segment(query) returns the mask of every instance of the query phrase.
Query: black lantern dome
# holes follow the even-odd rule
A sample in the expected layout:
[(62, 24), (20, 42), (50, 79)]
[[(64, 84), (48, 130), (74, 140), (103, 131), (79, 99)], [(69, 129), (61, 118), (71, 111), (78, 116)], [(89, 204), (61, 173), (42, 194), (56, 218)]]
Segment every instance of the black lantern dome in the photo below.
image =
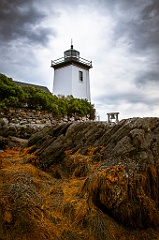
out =
[(64, 59), (67, 60), (74, 59), (75, 60), (79, 60), (80, 56), (80, 52), (74, 49), (73, 50), (73, 46), (72, 44), (70, 49), (65, 51), (64, 54)]

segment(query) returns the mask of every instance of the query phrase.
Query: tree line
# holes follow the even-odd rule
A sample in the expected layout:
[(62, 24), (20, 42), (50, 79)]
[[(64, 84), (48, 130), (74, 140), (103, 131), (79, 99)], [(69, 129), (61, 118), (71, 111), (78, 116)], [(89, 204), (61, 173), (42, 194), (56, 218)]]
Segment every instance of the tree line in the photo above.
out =
[(81, 99), (75, 98), (72, 96), (66, 96), (68, 97), (62, 96), (56, 96), (51, 93), (48, 93), (43, 90), (42, 89), (30, 86), (20, 86), (15, 83), (12, 78), (9, 78), (3, 74), (0, 74), (0, 109), (6, 109), (10, 107), (17, 108), (21, 108), (26, 107), (30, 109), (43, 110), (47, 110), (53, 113), (54, 116), (58, 118), (63, 117), (66, 115), (69, 117), (76, 115), (80, 117), (87, 116), (91, 119), (95, 119), (95, 112), (94, 105), (89, 102), (85, 99)]

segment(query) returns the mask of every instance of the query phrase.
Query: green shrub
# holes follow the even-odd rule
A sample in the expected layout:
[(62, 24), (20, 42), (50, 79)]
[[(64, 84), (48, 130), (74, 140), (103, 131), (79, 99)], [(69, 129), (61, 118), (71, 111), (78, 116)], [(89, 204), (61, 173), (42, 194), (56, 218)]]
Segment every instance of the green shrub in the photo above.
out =
[(85, 99), (79, 99), (75, 98), (72, 96), (66, 96), (68, 97), (60, 96), (58, 97), (49, 93), (48, 93), (41, 89), (35, 87), (27, 86), (19, 86), (11, 79), (13, 78), (9, 78), (3, 74), (0, 74), (0, 109), (3, 109), (9, 107), (27, 107), (30, 109), (45, 110), (49, 110), (47, 111), (52, 112), (55, 117), (64, 117), (65, 115), (70, 116), (75, 115), (83, 117), (84, 116), (89, 116), (90, 120), (95, 118), (95, 110), (93, 105)]

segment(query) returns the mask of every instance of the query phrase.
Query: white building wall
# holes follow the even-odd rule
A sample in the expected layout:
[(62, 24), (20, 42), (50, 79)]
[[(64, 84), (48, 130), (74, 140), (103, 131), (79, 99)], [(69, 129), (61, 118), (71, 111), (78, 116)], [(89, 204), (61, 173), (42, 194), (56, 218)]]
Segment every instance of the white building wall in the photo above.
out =
[[(86, 99), (89, 101), (91, 100), (90, 97), (90, 85), (89, 74), (89, 70), (73, 65), (70, 65), (65, 67), (59, 68), (54, 70), (54, 75), (53, 90), (53, 94), (58, 95), (65, 95), (65, 96), (69, 95), (73, 95), (75, 98)], [(82, 71), (83, 73), (83, 81), (80, 81), (79, 76), (79, 71)]]
[[(85, 99), (89, 99), (87, 100), (90, 101), (90, 91), (89, 74), (89, 70), (75, 66), (73, 66), (72, 69), (72, 88), (73, 96), (77, 98)], [(79, 71), (82, 71), (83, 73), (83, 81), (80, 81), (79, 76)]]
[(87, 83), (86, 87), (87, 91), (87, 98), (89, 102), (91, 102), (91, 98), (90, 85), (89, 71), (88, 69), (86, 72), (86, 79)]
[(72, 91), (72, 66), (70, 66), (72, 65), (61, 68), (55, 69), (54, 72), (53, 89), (53, 94), (56, 95), (65, 95), (63, 96), (71, 95)]

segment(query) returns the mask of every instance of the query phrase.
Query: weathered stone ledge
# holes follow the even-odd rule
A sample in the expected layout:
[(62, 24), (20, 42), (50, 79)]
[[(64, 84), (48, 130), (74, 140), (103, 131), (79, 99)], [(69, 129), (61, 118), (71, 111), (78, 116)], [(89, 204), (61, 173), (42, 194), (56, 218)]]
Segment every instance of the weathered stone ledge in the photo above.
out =
[(44, 125), (55, 124), (63, 122), (86, 121), (90, 120), (86, 117), (81, 117), (73, 116), (68, 118), (67, 116), (63, 118), (59, 119), (55, 118), (51, 112), (46, 111), (32, 110), (25, 108), (20, 108), (16, 109), (14, 108), (10, 108), (4, 111), (0, 111), (0, 118), (5, 119), (9, 125), (32, 125), (32, 126), (37, 124), (38, 125)]

